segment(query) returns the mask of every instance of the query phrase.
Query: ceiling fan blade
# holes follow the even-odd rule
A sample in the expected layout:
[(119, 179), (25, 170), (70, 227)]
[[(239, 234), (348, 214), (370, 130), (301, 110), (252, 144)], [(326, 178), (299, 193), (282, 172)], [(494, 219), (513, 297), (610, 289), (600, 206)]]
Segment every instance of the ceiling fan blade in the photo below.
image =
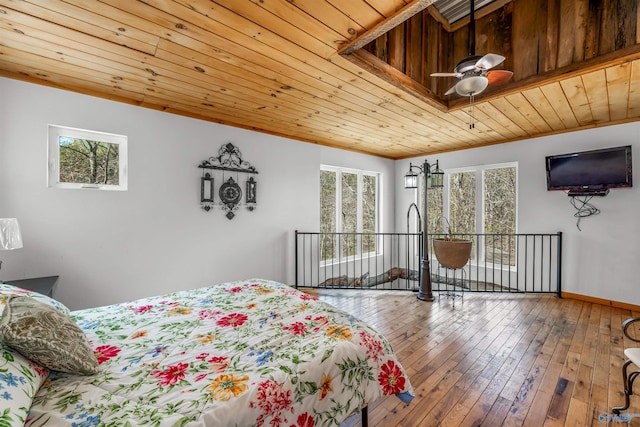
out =
[(456, 92), (456, 85), (455, 85), (452, 87), (444, 94), (445, 96), (450, 95)]
[(485, 55), (476, 62), (476, 68), (487, 70), (496, 66), (503, 62), (505, 59), (505, 57), (500, 55), (490, 53)]
[(505, 84), (510, 80), (513, 75), (513, 72), (508, 70), (492, 70), (487, 73), (487, 77), (489, 81), (489, 84), (494, 85), (501, 85)]
[(434, 77), (458, 77), (458, 73), (433, 73), (429, 75), (431, 76)]

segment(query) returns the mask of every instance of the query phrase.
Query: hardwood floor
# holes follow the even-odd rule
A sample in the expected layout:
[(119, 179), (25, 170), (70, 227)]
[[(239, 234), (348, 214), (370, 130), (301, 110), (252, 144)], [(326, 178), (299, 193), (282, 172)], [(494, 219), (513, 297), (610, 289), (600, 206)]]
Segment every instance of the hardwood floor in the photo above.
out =
[[(416, 398), (407, 406), (394, 396), (384, 398), (369, 405), (369, 426), (489, 426), (607, 426), (599, 417), (624, 403), (621, 373), (624, 346), (632, 346), (632, 342), (623, 340), (621, 324), (624, 319), (640, 313), (602, 305), (545, 295), (489, 294), (466, 293), (462, 301), (443, 297), (432, 302), (419, 301), (414, 293), (391, 291), (316, 290), (302, 289), (337, 307), (341, 308), (368, 322), (387, 337), (405, 368), (414, 388)], [(629, 414), (640, 413), (640, 396), (632, 396)], [(353, 416), (340, 427), (360, 426), (359, 416)], [(628, 423), (611, 421), (609, 425), (640, 425), (640, 414)]]

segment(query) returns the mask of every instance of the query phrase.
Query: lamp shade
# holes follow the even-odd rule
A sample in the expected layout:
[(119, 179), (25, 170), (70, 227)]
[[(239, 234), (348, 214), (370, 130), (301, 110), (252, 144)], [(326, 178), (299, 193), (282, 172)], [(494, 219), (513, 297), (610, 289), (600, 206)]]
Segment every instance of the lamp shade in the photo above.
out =
[(418, 176), (415, 172), (409, 171), (404, 177), (405, 183), (404, 185), (405, 189), (413, 189), (418, 188)]
[(16, 218), (0, 218), (0, 249), (5, 250), (10, 250), (22, 248), (23, 246), (22, 238), (18, 221)]
[(430, 177), (430, 188), (440, 188), (444, 186), (443, 181), (444, 176), (444, 172), (438, 168), (437, 164), (435, 170), (431, 172)]
[(488, 85), (488, 81), (487, 77), (483, 76), (470, 76), (472, 77), (467, 77), (457, 83), (455, 87), (458, 94), (462, 96), (474, 96), (480, 93), (485, 90)]

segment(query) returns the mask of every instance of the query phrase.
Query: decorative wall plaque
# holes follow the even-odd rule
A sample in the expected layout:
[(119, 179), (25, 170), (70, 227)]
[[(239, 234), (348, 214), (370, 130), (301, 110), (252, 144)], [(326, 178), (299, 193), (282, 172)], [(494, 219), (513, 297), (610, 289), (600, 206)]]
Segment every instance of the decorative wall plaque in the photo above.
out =
[[(249, 211), (253, 211), (257, 206), (257, 183), (254, 176), (259, 172), (248, 162), (243, 160), (240, 150), (230, 142), (221, 146), (217, 155), (201, 162), (199, 166), (203, 171), (201, 181), (201, 208), (208, 212), (216, 206), (214, 198), (215, 192), (215, 182), (221, 182), (217, 192), (220, 200), (217, 204), (222, 210), (226, 211), (226, 217), (231, 220), (236, 216), (234, 212), (244, 205)], [(242, 188), (239, 183), (241, 178), (249, 175), (245, 183), (245, 202), (242, 204)], [(215, 180), (213, 174), (217, 174), (219, 179)]]

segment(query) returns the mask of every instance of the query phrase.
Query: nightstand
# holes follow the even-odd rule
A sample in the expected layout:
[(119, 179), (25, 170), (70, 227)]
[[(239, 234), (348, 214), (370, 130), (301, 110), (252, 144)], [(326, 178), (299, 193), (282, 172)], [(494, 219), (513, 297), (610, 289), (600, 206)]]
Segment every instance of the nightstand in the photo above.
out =
[(53, 289), (59, 277), (60, 276), (46, 276), (48, 277), (29, 278), (31, 279), (12, 280), (4, 281), (4, 283), (19, 287), (28, 290), (36, 292), (51, 297), (53, 296)]

